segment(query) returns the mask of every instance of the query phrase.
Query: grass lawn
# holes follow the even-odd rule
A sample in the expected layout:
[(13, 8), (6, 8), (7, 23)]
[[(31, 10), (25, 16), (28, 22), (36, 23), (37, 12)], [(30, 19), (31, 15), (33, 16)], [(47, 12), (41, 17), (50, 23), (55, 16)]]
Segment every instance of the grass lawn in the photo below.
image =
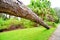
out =
[(48, 39), (55, 29), (56, 28), (51, 28), (50, 30), (44, 29), (46, 28), (36, 27), (38, 28), (33, 28), (21, 29), (11, 31), (0, 33), (0, 40), (48, 40)]

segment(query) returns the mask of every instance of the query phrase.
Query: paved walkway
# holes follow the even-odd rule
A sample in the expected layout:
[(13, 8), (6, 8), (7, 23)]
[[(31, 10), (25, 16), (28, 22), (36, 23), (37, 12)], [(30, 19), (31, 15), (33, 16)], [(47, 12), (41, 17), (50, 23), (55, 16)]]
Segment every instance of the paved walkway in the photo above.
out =
[(49, 40), (60, 40), (60, 24), (59, 24), (56, 30), (52, 35)]

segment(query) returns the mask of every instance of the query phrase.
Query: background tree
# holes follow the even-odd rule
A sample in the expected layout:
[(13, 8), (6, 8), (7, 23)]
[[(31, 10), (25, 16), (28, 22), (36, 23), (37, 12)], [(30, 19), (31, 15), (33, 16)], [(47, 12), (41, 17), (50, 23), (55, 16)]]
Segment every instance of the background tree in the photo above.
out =
[(49, 25), (50, 23), (48, 22), (54, 22), (50, 24), (57, 23), (58, 21), (58, 16), (57, 18), (56, 12), (53, 7), (52, 9), (50, 6), (51, 6), (51, 2), (48, 0), (31, 0), (30, 4), (27, 6), (29, 7), (38, 15), (43, 18), (44, 21), (45, 19), (45, 23), (46, 21)]

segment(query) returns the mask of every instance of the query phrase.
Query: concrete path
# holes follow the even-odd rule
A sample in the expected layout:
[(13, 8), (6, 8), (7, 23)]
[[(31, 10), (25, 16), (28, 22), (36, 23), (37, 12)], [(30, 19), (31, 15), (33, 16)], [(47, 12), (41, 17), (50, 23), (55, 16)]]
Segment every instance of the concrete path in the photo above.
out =
[(60, 24), (59, 24), (56, 30), (49, 39), (50, 40), (60, 40)]

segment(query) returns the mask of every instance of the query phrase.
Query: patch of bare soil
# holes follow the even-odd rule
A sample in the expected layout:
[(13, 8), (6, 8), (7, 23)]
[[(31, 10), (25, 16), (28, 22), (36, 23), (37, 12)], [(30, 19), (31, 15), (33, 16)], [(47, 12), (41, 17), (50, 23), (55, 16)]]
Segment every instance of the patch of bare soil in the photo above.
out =
[(0, 32), (4, 32), (14, 30), (19, 29), (23, 29), (25, 28), (21, 25), (19, 24), (17, 25), (11, 25), (9, 28), (1, 29)]

